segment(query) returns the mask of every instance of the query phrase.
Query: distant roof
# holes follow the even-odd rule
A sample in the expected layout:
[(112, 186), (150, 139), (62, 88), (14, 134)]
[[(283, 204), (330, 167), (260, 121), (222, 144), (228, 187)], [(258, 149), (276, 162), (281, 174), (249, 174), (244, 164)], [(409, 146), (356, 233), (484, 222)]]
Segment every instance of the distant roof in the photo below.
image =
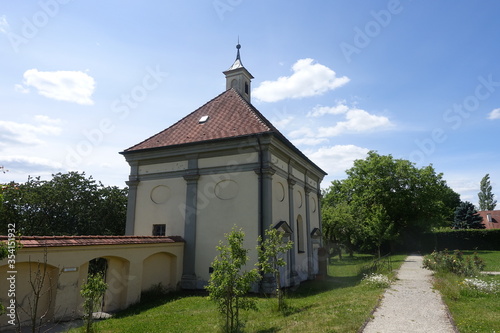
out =
[[(484, 224), (486, 229), (500, 229), (500, 210), (490, 210), (488, 211), (478, 211), (478, 213), (483, 219), (482, 223)], [(490, 217), (491, 221), (488, 220), (488, 214)]]
[[(170, 237), (162, 236), (21, 236), (20, 241), (23, 247), (23, 248), (44, 247), (82, 246), (99, 245), (113, 245), (136, 244), (176, 243), (179, 242), (184, 242), (183, 238), (179, 236), (168, 236)], [(4, 242), (8, 240), (7, 236), (0, 236), (0, 241)]]

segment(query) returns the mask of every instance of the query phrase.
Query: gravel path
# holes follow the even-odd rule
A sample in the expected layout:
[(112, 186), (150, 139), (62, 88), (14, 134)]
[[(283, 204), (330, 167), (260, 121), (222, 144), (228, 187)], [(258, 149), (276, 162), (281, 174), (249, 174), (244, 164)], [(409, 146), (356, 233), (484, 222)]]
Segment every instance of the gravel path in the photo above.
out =
[(416, 255), (409, 255), (402, 265), (398, 273), (398, 280), (392, 284), (390, 288), (386, 290), (381, 303), (375, 312), (374, 317), (364, 328), (363, 333), (414, 333), (418, 332), (427, 333), (452, 333), (457, 332), (448, 316), (447, 310), (438, 291), (432, 289), (432, 272), (422, 268), (422, 256)]

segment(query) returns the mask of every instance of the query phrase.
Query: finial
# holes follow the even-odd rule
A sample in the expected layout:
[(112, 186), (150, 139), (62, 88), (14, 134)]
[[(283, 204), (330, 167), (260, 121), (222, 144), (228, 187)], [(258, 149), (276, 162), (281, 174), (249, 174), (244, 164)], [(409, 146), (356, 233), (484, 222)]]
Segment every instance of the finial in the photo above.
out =
[(236, 60), (240, 60), (241, 62), (240, 55), (240, 51), (239, 51), (241, 47), (240, 43), (239, 42), (239, 35), (238, 38), (238, 43), (236, 47), (237, 49), (237, 55)]

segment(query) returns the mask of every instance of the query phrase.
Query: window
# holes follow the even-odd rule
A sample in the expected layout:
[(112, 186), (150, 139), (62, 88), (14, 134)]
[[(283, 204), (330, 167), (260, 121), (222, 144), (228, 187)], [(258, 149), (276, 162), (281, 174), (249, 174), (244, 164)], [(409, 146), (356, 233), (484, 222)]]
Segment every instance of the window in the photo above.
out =
[(303, 220), (301, 215), (298, 215), (297, 220), (297, 233), (296, 231), (297, 237), (297, 245), (298, 253), (303, 253), (305, 252), (304, 245), (304, 235), (303, 224)]
[(491, 213), (487, 213), (487, 221), (491, 223), (492, 222), (492, 218)]
[(154, 224), (153, 226), (153, 230), (152, 235), (155, 236), (165, 236), (166, 234), (166, 225), (164, 224)]
[(245, 93), (248, 94), (249, 92), (249, 86), (248, 82), (245, 82)]

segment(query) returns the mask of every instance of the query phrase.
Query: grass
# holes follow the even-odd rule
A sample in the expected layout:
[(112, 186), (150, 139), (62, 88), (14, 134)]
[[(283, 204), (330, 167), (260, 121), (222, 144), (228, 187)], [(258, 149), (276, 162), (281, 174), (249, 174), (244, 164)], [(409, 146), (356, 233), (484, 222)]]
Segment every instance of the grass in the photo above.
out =
[[(361, 282), (362, 273), (372, 260), (373, 256), (357, 255), (353, 258), (345, 258), (341, 260), (332, 260), (329, 269), (329, 277), (322, 281), (307, 281), (294, 291), (288, 291), (286, 301), (287, 307), (284, 312), (276, 311), (276, 299), (256, 296), (259, 311), (244, 311), (241, 316), (245, 324), (244, 332), (343, 332), (357, 332), (370, 316), (384, 290)], [(156, 296), (152, 297), (144, 296), (142, 302), (119, 313), (113, 318), (97, 323), (98, 332), (113, 332), (219, 332), (220, 318), (213, 303), (207, 300), (206, 294), (200, 293), (174, 292), (160, 297)], [(392, 256), (391, 264), (397, 269), (405, 259), (404, 255)]]
[[(499, 332), (500, 324), (500, 293), (491, 294), (472, 292), (463, 285), (464, 278), (451, 273), (436, 273), (434, 287), (440, 291), (451, 313), (459, 332), (463, 333), (476, 332)], [(500, 271), (500, 251), (476, 251), (480, 257), (484, 259), (486, 263), (486, 271)], [(480, 279), (490, 282), (495, 281), (500, 284), (500, 276), (481, 276)], [(464, 255), (471, 255), (474, 251), (464, 251)]]

